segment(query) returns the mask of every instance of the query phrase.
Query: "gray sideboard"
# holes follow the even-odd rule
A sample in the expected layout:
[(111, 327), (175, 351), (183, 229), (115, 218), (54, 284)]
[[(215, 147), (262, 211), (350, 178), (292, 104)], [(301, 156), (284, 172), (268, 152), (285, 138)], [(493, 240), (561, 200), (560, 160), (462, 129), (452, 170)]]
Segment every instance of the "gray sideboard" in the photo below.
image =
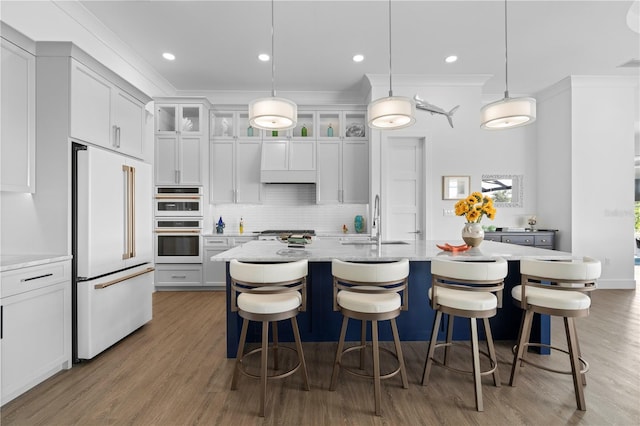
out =
[(556, 230), (537, 230), (535, 231), (524, 231), (520, 232), (506, 231), (499, 231), (491, 232), (485, 231), (485, 240), (529, 246), (548, 249), (555, 249), (555, 238)]

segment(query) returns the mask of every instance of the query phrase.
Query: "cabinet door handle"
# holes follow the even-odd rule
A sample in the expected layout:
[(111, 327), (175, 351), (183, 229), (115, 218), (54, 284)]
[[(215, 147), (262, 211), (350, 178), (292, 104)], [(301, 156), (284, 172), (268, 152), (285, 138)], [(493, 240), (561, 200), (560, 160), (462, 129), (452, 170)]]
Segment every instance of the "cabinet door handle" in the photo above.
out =
[(48, 277), (53, 275), (53, 273), (50, 273), (42, 275), (26, 278), (21, 279), (20, 281), (22, 282), (26, 282), (39, 279)]
[(186, 275), (172, 275), (171, 278), (176, 278), (185, 279), (186, 277)]
[(116, 125), (113, 125), (113, 146), (116, 148), (120, 148), (120, 127)]
[(175, 183), (180, 183), (180, 172), (179, 170), (175, 170)]
[(3, 327), (4, 323), (3, 318), (3, 307), (4, 306), (0, 305), (0, 341), (3, 337)]

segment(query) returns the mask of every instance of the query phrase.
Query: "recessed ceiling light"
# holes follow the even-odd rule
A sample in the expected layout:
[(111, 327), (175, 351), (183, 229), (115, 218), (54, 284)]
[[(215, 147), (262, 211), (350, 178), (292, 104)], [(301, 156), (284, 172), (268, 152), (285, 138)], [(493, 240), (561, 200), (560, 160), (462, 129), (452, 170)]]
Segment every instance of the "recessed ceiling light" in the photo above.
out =
[(175, 60), (175, 55), (171, 54), (173, 53), (166, 52), (162, 54), (163, 58), (167, 60), (171, 61)]
[(364, 56), (361, 54), (358, 54), (354, 55), (353, 58), (352, 58), (354, 62), (362, 62), (364, 60)]
[(446, 63), (453, 63), (457, 61), (458, 59), (459, 58), (455, 55), (451, 55), (445, 58), (445, 60)]
[(270, 56), (268, 54), (262, 53), (263, 54), (259, 54), (258, 57), (259, 60), (265, 62), (270, 60)]

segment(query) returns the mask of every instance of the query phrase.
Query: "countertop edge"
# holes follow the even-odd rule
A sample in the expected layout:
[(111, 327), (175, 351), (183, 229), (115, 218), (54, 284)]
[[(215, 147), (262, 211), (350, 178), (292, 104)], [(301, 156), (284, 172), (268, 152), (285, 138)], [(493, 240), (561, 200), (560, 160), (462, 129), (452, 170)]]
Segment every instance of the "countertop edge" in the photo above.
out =
[(0, 258), (0, 272), (5, 272), (30, 267), (48, 264), (63, 261), (71, 260), (74, 257), (70, 255), (2, 255)]

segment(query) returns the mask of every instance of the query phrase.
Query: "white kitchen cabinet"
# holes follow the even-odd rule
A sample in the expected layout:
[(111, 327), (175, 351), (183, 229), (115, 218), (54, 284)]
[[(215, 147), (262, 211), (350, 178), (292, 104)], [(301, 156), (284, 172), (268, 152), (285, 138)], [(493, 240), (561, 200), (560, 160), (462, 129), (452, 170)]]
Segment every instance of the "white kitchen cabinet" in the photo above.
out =
[(318, 140), (317, 145), (317, 170), (316, 199), (318, 204), (337, 204), (341, 203), (362, 204), (368, 204), (369, 182), (369, 172), (368, 141), (349, 138), (332, 138), (334, 139)]
[(155, 185), (187, 185), (202, 186), (204, 181), (203, 164), (207, 123), (203, 119), (206, 103), (172, 104), (156, 103), (155, 152)]
[(71, 101), (70, 134), (73, 138), (100, 146), (142, 159), (144, 154), (145, 103), (123, 90), (103, 76), (75, 59), (71, 59)]
[(262, 185), (260, 181), (260, 168), (261, 152), (263, 144), (259, 138), (217, 139), (211, 140), (210, 147), (210, 200), (211, 204), (226, 203), (262, 203)]
[(36, 130), (35, 119), (36, 97), (35, 71), (36, 61), (35, 56), (32, 52), (33, 43), (2, 23), (2, 36), (0, 40), (1, 56), (0, 67), (1, 91), (0, 162), (0, 191), (35, 193), (35, 144)]
[(237, 246), (258, 238), (254, 236), (205, 236), (204, 241), (205, 250), (204, 271), (204, 283), (205, 287), (209, 287), (214, 289), (223, 290), (226, 288), (226, 262), (218, 261), (210, 261), (211, 257)]
[(1, 388), (1, 406), (63, 369), (71, 368), (71, 266), (69, 260), (50, 263), (6, 271), (1, 274), (2, 282), (0, 346), (2, 383)]
[(155, 264), (155, 287), (159, 290), (170, 290), (177, 289), (181, 290), (192, 289), (201, 289), (203, 286), (203, 264)]
[(226, 285), (226, 262), (210, 261), (211, 257), (227, 250), (231, 248), (233, 244), (233, 239), (230, 237), (204, 237), (204, 250), (205, 254), (204, 265), (204, 285), (207, 287), (211, 287), (217, 289), (225, 289)]
[(202, 169), (201, 165), (202, 149), (202, 138), (198, 136), (156, 135), (155, 154), (155, 179), (156, 185), (194, 185), (198, 186), (202, 185)]

